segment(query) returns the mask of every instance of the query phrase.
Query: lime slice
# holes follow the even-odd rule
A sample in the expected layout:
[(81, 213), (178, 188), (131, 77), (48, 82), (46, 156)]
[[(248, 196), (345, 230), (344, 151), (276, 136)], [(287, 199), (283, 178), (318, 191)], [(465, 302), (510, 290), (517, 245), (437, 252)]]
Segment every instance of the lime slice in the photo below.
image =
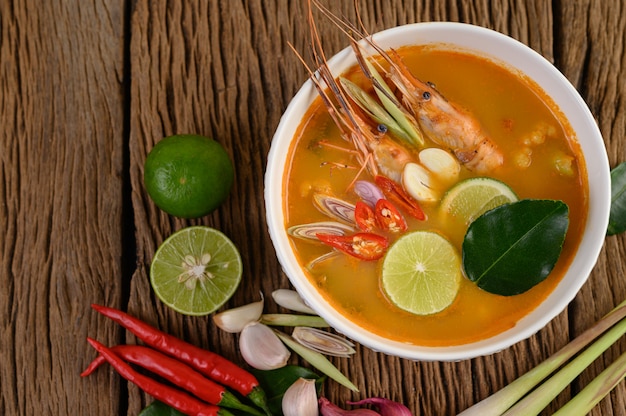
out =
[(443, 213), (456, 218), (467, 225), (484, 213), (491, 209), (504, 204), (514, 202), (518, 200), (517, 196), (509, 186), (498, 180), (485, 177), (477, 177), (464, 180), (458, 183), (446, 192), (441, 202), (440, 208)]
[(420, 315), (427, 315), (439, 312), (448, 307), (455, 299), (459, 290), (461, 279), (461, 261), (458, 252), (450, 242), (438, 233), (427, 231), (416, 231), (404, 235), (391, 246), (384, 259), (382, 267), (382, 285), (384, 290), (391, 302), (403, 310)]
[(219, 231), (205, 226), (194, 226), (182, 229), (168, 237), (158, 249), (151, 263), (151, 285), (156, 295), (168, 306), (181, 313), (189, 315), (205, 315), (213, 312), (225, 303), (234, 293), (240, 283), (242, 272), (242, 264), (240, 255), (236, 247), (229, 238)]

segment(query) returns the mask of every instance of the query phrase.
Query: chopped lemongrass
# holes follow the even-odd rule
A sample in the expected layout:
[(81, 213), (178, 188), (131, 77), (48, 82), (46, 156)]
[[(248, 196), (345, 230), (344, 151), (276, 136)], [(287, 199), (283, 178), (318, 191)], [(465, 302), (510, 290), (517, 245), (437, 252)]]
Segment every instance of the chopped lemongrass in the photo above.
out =
[(319, 233), (335, 235), (345, 235), (354, 231), (354, 229), (342, 223), (331, 221), (323, 221), (319, 222), (297, 225), (288, 228), (287, 233), (293, 237), (309, 240), (319, 241), (316, 235)]
[(361, 88), (351, 81), (345, 78), (340, 78), (341, 84), (346, 92), (355, 103), (374, 121), (385, 126), (390, 131), (404, 140), (411, 142), (412, 138), (383, 107)]
[(290, 327), (303, 326), (321, 328), (329, 327), (329, 324), (322, 318), (318, 316), (306, 315), (284, 314), (262, 314), (260, 320), (261, 323), (272, 326), (286, 326)]
[(320, 256), (312, 260), (308, 263), (305, 265), (306, 269), (310, 271), (314, 270), (317, 265), (322, 263), (330, 259), (341, 256), (341, 252), (340, 252), (336, 250), (333, 250)]
[(383, 78), (375, 68), (373, 64), (365, 58), (363, 60), (367, 68), (367, 72), (371, 78), (376, 92), (382, 104), (397, 122), (407, 133), (411, 138), (410, 143), (420, 147), (424, 145), (424, 138), (414, 118), (403, 108), (401, 103), (396, 99), (392, 91)]
[(624, 353), (613, 363), (603, 371), (590, 383), (573, 398), (557, 411), (552, 416), (584, 416), (622, 381), (626, 375), (626, 353)]
[(535, 390), (529, 394), (503, 414), (507, 416), (519, 416), (531, 414), (539, 414), (548, 404), (598, 357), (626, 333), (626, 319), (623, 319), (604, 335), (564, 367)]
[(313, 315), (317, 315), (317, 313), (307, 305), (297, 291), (288, 289), (278, 289), (272, 292), (272, 297), (275, 302), (280, 306), (287, 309), (294, 311), (308, 314)]
[(499, 416), (524, 396), (537, 385), (592, 341), (626, 316), (626, 299), (591, 327), (556, 353), (502, 389), (462, 412), (457, 416)]
[(341, 336), (318, 329), (309, 327), (299, 326), (292, 331), (292, 337), (301, 344), (317, 352), (327, 355), (342, 357), (348, 357), (355, 353), (354, 344)]
[(354, 212), (355, 208), (354, 204), (348, 202), (324, 193), (315, 193), (313, 196), (314, 205), (323, 213), (328, 216), (351, 225), (355, 224)]
[(296, 353), (314, 367), (342, 385), (355, 392), (359, 392), (359, 390), (352, 382), (323, 355), (304, 346), (295, 341), (292, 337), (277, 330), (276, 333), (283, 342)]

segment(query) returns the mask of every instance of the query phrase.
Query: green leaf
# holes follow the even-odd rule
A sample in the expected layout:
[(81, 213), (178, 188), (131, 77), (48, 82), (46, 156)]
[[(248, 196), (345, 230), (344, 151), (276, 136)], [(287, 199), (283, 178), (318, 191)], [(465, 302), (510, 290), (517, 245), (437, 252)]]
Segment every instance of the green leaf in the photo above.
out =
[(154, 401), (140, 412), (138, 416), (184, 416), (184, 414), (173, 408), (159, 401)]
[(487, 212), (470, 224), (464, 240), (462, 249), (463, 265), (467, 277), (482, 289), (491, 293), (507, 296), (523, 293), (542, 281), (548, 276), (559, 258), (569, 223), (568, 208), (562, 201), (525, 199), (517, 202), (501, 206)]
[(251, 370), (259, 382), (266, 394), (270, 411), (275, 415), (282, 415), (282, 398), (286, 390), (296, 381), (300, 378), (311, 379), (316, 380), (316, 386), (319, 396), (321, 392), (322, 384), (325, 379), (309, 369), (303, 367), (292, 365), (288, 365), (281, 368), (266, 371), (260, 370)]
[(624, 162), (615, 167), (611, 172), (611, 204), (609, 222), (607, 229), (607, 235), (614, 235), (626, 231), (626, 162)]

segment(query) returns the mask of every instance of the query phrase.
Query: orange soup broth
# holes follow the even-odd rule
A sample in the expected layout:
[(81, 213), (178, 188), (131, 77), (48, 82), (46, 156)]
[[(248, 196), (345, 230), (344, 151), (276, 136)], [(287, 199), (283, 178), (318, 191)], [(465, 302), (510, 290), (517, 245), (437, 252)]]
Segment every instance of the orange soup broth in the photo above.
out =
[[(588, 194), (584, 161), (580, 149), (566, 120), (548, 97), (531, 81), (483, 58), (468, 54), (423, 47), (409, 47), (399, 50), (414, 74), (422, 80), (433, 82), (439, 91), (450, 101), (469, 110), (481, 123), (504, 154), (505, 164), (489, 175), (508, 184), (522, 198), (563, 200), (569, 207), (570, 223), (561, 255), (555, 267), (546, 280), (523, 294), (507, 297), (487, 293), (464, 277), (458, 295), (452, 305), (440, 313), (427, 316), (420, 316), (405, 312), (395, 306), (386, 298), (380, 283), (381, 261), (365, 262), (346, 255), (336, 256), (308, 270), (303, 266), (331, 250), (322, 244), (292, 238), (292, 246), (309, 279), (338, 312), (360, 326), (384, 337), (403, 342), (427, 346), (449, 346), (478, 341), (500, 333), (512, 327), (546, 298), (562, 278), (573, 258), (581, 239), (586, 219)], [(340, 166), (359, 167), (355, 157), (349, 153), (318, 144), (322, 140), (349, 149), (351, 145), (340, 137), (336, 127), (318, 97), (307, 113), (292, 145), (284, 182), (286, 226), (331, 220), (314, 207), (312, 197), (314, 192), (323, 191), (355, 204), (358, 198), (349, 187), (359, 170)], [(437, 202), (421, 205), (427, 215), (427, 221), (417, 221), (405, 215), (411, 230), (435, 230), (446, 236), (460, 252), (466, 226), (440, 218)], [(555, 154), (566, 154), (573, 157), (573, 176), (561, 175), (554, 167)], [(532, 163), (525, 169), (512, 162), (520, 150), (530, 146)], [(545, 142), (528, 146), (529, 140), (543, 126), (550, 126)], [(343, 75), (365, 86), (361, 74), (355, 69)], [(461, 179), (477, 175), (462, 167)], [(358, 179), (373, 179), (365, 172)], [(398, 236), (390, 235), (391, 244)]]

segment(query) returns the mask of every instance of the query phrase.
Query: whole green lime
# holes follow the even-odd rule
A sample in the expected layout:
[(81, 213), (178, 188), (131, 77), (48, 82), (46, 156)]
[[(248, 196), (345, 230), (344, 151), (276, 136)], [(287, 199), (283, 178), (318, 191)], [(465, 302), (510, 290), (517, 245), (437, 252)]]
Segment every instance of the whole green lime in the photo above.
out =
[(212, 139), (204, 136), (188, 134), (169, 136), (159, 141), (147, 156), (144, 168), (144, 183), (148, 193), (158, 207), (171, 215), (183, 218), (196, 218), (209, 214), (222, 204), (229, 194), (232, 187), (234, 176), (234, 170), (229, 155), (219, 143)]

